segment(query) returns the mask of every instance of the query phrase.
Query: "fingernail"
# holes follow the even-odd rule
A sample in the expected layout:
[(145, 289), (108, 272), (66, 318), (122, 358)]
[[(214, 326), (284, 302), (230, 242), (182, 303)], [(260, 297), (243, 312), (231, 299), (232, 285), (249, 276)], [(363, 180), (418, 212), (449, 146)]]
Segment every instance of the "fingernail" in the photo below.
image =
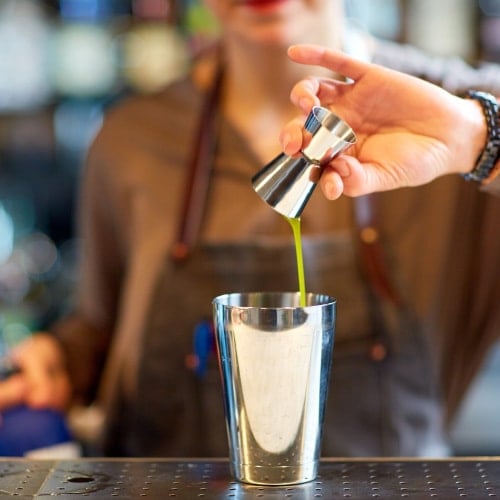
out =
[(336, 183), (332, 182), (327, 182), (325, 186), (325, 194), (328, 200), (335, 200), (338, 196), (338, 189)]
[(308, 97), (302, 97), (299, 101), (299, 105), (302, 110), (308, 112), (309, 112), (314, 105), (314, 104), (313, 100)]

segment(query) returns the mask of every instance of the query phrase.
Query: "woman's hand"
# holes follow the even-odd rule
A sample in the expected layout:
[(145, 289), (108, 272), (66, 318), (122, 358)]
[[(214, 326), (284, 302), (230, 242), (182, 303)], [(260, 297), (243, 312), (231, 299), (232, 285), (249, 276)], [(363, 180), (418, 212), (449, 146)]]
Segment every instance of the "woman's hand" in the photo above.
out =
[(25, 404), (34, 408), (40, 408), (45, 407), (62, 410), (66, 409), (70, 399), (71, 391), (69, 379), (65, 367), (64, 356), (60, 347), (56, 340), (49, 334), (40, 333), (34, 335), (14, 348), (10, 357), (18, 371), (0, 383), (0, 409), (21, 404)]
[[(342, 193), (352, 196), (427, 183), (439, 176), (452, 173), (466, 173), (472, 169), (486, 141), (487, 128), (481, 107), (476, 101), (459, 98), (432, 84), (402, 73), (357, 60), (342, 53), (311, 45), (290, 46), (289, 57), (298, 63), (321, 66), (352, 81), (312, 77), (296, 84), (291, 93), (291, 101), (307, 115), (313, 105), (321, 105), (330, 109), (352, 127), (357, 137), (356, 144), (330, 162), (323, 172), (320, 184), (327, 199), (337, 199)], [(283, 127), (280, 139), (285, 153), (292, 155), (302, 148), (303, 119), (296, 119)]]

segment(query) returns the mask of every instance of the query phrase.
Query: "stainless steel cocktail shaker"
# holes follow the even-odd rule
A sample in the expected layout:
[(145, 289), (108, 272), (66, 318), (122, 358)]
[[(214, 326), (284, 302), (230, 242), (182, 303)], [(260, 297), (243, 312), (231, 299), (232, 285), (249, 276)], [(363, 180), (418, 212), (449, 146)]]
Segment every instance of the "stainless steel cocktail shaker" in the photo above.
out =
[(299, 293), (259, 293), (229, 293), (213, 299), (217, 346), (221, 372), (229, 443), (231, 472), (236, 479), (253, 484), (281, 485), (302, 483), (313, 480), (316, 476), (319, 462), (322, 430), (332, 359), (335, 326), (336, 300), (326, 295), (308, 293), (306, 307), (301, 307)]

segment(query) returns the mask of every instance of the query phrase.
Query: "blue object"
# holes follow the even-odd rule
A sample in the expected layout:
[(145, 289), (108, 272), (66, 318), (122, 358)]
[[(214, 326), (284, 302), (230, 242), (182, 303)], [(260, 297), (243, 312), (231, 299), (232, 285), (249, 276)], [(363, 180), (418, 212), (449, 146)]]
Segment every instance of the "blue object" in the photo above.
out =
[(60, 12), (61, 18), (67, 20), (90, 21), (99, 21), (108, 19), (115, 15), (130, 13), (130, 2), (123, 0), (60, 0)]
[(193, 336), (194, 351), (197, 363), (195, 370), (197, 376), (202, 377), (204, 376), (207, 370), (208, 362), (210, 356), (215, 350), (214, 330), (212, 321), (204, 320), (196, 325)]
[(60, 444), (70, 442), (73, 440), (68, 428), (63, 414), (54, 410), (48, 409), (35, 409), (24, 406), (17, 406), (0, 412), (0, 456), (11, 457), (22, 456), (27, 452)]

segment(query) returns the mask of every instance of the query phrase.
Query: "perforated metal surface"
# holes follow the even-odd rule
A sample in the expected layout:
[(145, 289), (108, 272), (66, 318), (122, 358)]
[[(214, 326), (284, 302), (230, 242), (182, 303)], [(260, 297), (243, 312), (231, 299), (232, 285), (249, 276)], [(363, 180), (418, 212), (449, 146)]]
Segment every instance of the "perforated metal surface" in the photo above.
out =
[(500, 458), (483, 458), (434, 461), (406, 460), (374, 460), (370, 461), (352, 460), (325, 460), (321, 463), (319, 476), (315, 481), (301, 485), (285, 487), (264, 487), (247, 485), (235, 482), (230, 476), (227, 462), (220, 460), (209, 461), (187, 460), (95, 460), (51, 461), (0, 460), (0, 497), (30, 498), (57, 497), (73, 499), (78, 496), (108, 498), (197, 499), (314, 499), (318, 498), (331, 499), (412, 498), (416, 499), (439, 498), (448, 500), (457, 498), (482, 499), (500, 497)]
[(32, 498), (36, 495), (50, 471), (52, 466), (52, 462), (47, 462), (7, 461), (0, 461), (0, 496), (14, 496), (17, 498)]

